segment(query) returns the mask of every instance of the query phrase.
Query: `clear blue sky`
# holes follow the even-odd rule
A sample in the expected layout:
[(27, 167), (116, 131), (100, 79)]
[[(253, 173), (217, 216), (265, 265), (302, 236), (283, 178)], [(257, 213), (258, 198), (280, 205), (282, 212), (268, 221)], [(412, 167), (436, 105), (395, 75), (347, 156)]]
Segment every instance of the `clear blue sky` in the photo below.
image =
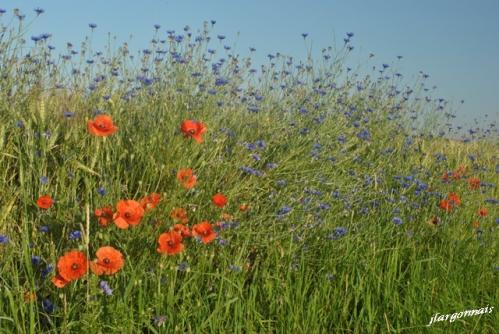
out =
[[(421, 69), (430, 75), (429, 84), (438, 86), (439, 96), (454, 102), (458, 116), (469, 121), (476, 117), (482, 119), (484, 114), (489, 114), (489, 121), (498, 119), (499, 111), (499, 0), (378, 0), (250, 0), (139, 0), (13, 0), (0, 2), (0, 7), (9, 11), (17, 7), (27, 14), (27, 22), (34, 16), (33, 8), (40, 7), (47, 11), (35, 21), (30, 30), (31, 35), (46, 32), (54, 34), (51, 44), (61, 47), (67, 40), (78, 44), (89, 31), (88, 23), (93, 22), (99, 25), (95, 32), (94, 44), (102, 45), (109, 31), (121, 41), (125, 41), (131, 33), (135, 37), (131, 47), (145, 48), (152, 37), (154, 24), (161, 24), (163, 33), (168, 29), (180, 30), (187, 24), (195, 30), (206, 20), (217, 20), (213, 33), (227, 35), (227, 44), (232, 45), (241, 54), (245, 54), (250, 46), (257, 47), (257, 60), (262, 61), (267, 54), (279, 52), (301, 58), (307, 53), (301, 33), (307, 32), (315, 54), (319, 55), (322, 48), (333, 44), (334, 37), (340, 44), (346, 32), (354, 32), (353, 44), (355, 48), (350, 63), (352, 65), (363, 63), (371, 51), (375, 54), (374, 64), (393, 63), (399, 54), (405, 58), (396, 66), (409, 82)], [(465, 105), (458, 105), (461, 99), (465, 99)]]

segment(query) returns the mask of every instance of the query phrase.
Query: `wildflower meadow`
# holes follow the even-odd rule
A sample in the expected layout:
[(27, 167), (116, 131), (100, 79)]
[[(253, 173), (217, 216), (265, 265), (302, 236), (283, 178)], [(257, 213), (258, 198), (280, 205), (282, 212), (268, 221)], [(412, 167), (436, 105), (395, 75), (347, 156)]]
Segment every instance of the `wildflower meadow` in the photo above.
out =
[[(169, 30), (159, 24), (151, 26), (151, 40), (140, 50), (132, 50), (128, 44), (111, 40), (105, 50), (92, 47), (92, 37), (100, 33), (98, 24), (89, 23), (87, 37), (79, 44), (67, 43), (65, 50), (51, 46), (51, 33), (33, 34), (28, 25), (45, 11), (38, 7), (31, 13), (0, 11), (0, 333), (496, 333), (499, 324), (497, 186), (499, 167), (495, 120), (478, 129), (452, 128), (452, 104), (440, 97), (423, 71), (411, 82), (396, 70), (402, 56), (385, 62), (369, 54), (367, 71), (348, 67), (344, 64), (354, 46), (355, 34), (347, 31), (338, 42), (300, 60), (279, 53), (269, 54), (265, 65), (257, 66), (252, 62), (253, 47), (244, 55), (234, 54), (224, 35), (213, 33), (216, 21), (208, 21), (198, 29)], [(434, 313), (446, 314), (474, 309), (475, 315), (439, 322)], [(305, 33), (295, 39), (306, 44), (310, 37)]]

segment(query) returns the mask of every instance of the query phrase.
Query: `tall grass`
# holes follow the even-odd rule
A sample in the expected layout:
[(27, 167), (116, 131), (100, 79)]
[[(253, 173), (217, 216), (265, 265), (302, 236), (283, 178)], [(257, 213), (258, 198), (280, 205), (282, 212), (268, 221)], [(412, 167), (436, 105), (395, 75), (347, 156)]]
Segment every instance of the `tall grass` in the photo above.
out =
[[(472, 133), (465, 142), (450, 140), (441, 132), (452, 113), (426, 89), (425, 76), (409, 88), (392, 67), (382, 66), (365, 76), (345, 69), (344, 61), (353, 45), (349, 36), (343, 47), (324, 49), (319, 62), (312, 57), (301, 63), (282, 55), (271, 57), (270, 62), (253, 74), (251, 60), (222, 49), (223, 41), (209, 40), (210, 23), (197, 32), (168, 33), (158, 30), (147, 50), (133, 55), (125, 45), (100, 52), (91, 49), (91, 38), (58, 54), (49, 48), (50, 37), (42, 37), (29, 48), (24, 20), (0, 18), (0, 172), (0, 234), (9, 238), (0, 245), (0, 333), (184, 333), (495, 333), (498, 312), (427, 325), (434, 313), (447, 314), (497, 305), (497, 137), (475, 139), (483, 133)], [(58, 258), (70, 249), (81, 249), (93, 258), (97, 248), (109, 244), (125, 253), (125, 267), (115, 275), (104, 278), (114, 291), (110, 297), (99, 289), (100, 278), (91, 273), (59, 290), (51, 282)], [(169, 212), (175, 207), (187, 208), (190, 226), (203, 220), (224, 223), (215, 242), (205, 245), (190, 239), (181, 255), (163, 256), (156, 251), (158, 236), (173, 225)], [(123, 199), (139, 199), (153, 191), (163, 195), (160, 204), (144, 216), (139, 226), (126, 230), (99, 226), (93, 210)], [(98, 113), (111, 115), (119, 131), (103, 139), (90, 135), (86, 123)], [(186, 119), (198, 119), (208, 126), (202, 145), (182, 136), (179, 124)], [(176, 181), (176, 170), (189, 167), (195, 171), (199, 183), (189, 191)], [(458, 193), (463, 203), (447, 214), (437, 206), (448, 192)], [(462, 165), (468, 169), (461, 179), (443, 182), (441, 175)], [(50, 194), (56, 202), (48, 211), (35, 206), (38, 196)], [(211, 203), (212, 194), (223, 192), (230, 201), (222, 211)], [(466, 179), (473, 176), (481, 179), (480, 190), (471, 190)], [(478, 207), (488, 207), (488, 217), (476, 217)], [(82, 231), (82, 238), (69, 239), (72, 231)], [(247, 212), (238, 210), (243, 202), (251, 206)], [(215, 56), (208, 51), (210, 47), (217, 48)], [(439, 224), (428, 222), (438, 216)]]

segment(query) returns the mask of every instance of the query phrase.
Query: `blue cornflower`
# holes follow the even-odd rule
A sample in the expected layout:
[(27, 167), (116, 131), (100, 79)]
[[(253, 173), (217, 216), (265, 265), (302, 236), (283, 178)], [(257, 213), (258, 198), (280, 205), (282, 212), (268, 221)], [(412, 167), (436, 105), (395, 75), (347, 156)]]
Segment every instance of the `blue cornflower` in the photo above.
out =
[(359, 138), (363, 140), (367, 140), (366, 141), (370, 139), (370, 134), (368, 130), (366, 129), (364, 129), (358, 133), (357, 136)]
[(255, 113), (259, 112), (260, 109), (257, 106), (253, 105), (249, 105), (251, 106), (247, 106), (249, 107), (247, 108), (249, 112)]
[(265, 149), (266, 145), (266, 143), (262, 140), (257, 140), (255, 143), (257, 147), (261, 149)]
[(277, 215), (281, 217), (290, 213), (293, 210), (289, 207), (287, 206), (283, 206), (285, 207), (280, 208), (277, 213)]
[(48, 177), (46, 176), (41, 176), (40, 179), (40, 183), (44, 185), (46, 185), (48, 182)]
[(44, 280), (52, 271), (53, 271), (54, 267), (52, 264), (48, 264), (42, 271), (41, 269), (41, 275)]
[(217, 38), (220, 40), (224, 40), (226, 37), (227, 36), (221, 35), (217, 35)]
[(246, 143), (245, 146), (247, 149), (251, 151), (256, 149), (256, 148), (255, 144), (251, 143)]
[(70, 241), (71, 240), (81, 239), (81, 231), (77, 230), (70, 232), (69, 237)]
[(158, 30), (162, 27), (158, 24), (154, 24), (155, 31), (156, 30)]
[(277, 182), (276, 180), (276, 185), (280, 187), (285, 187), (287, 185), (287, 181), (285, 180), (278, 180)]
[(45, 225), (43, 225), (39, 227), (39, 231), (42, 233), (48, 233), (49, 231), (49, 227)]
[(216, 237), (218, 238), (216, 238), (219, 245), (224, 246), (228, 244), (228, 240), (224, 239), (219, 236)]
[(54, 304), (52, 303), (50, 299), (46, 298), (42, 300), (42, 306), (43, 310), (47, 313), (53, 313), (53, 312), (55, 308)]
[(94, 23), (90, 23), (89, 26), (92, 30), (96, 28), (97, 26), (98, 25)]
[(262, 176), (263, 174), (263, 173), (250, 167), (246, 166), (242, 166), (241, 169), (243, 172), (249, 174), (257, 176)]
[(225, 78), (219, 77), (220, 78), (216, 78), (215, 83), (216, 86), (220, 86), (228, 84), (229, 81)]
[(275, 163), (270, 162), (272, 163), (267, 163), (266, 166), (267, 169), (274, 169), (278, 167), (279, 166)]
[(2, 8), (0, 8), (0, 15), (1, 15), (7, 12), (6, 11), (6, 10)]
[(22, 120), (18, 120), (17, 122), (16, 120), (16, 127), (19, 128), (23, 129), (24, 127), (24, 122)]
[(347, 234), (348, 230), (344, 227), (337, 227), (334, 231), (334, 232), (329, 235), (328, 238), (328, 239), (333, 240), (340, 238)]
[(38, 266), (41, 262), (41, 257), (39, 256), (33, 255), (31, 258), (31, 262), (33, 266)]
[(325, 203), (320, 203), (318, 206), (319, 209), (323, 210), (327, 210), (331, 208), (331, 206), (329, 204)]
[(64, 115), (65, 118), (72, 118), (75, 114), (74, 112), (68, 111), (64, 111), (63, 115)]
[(393, 223), (396, 225), (402, 225), (403, 223), (402, 219), (398, 217), (394, 217), (393, 219)]
[(303, 33), (301, 34), (304, 39), (308, 36), (308, 33)]
[(5, 244), (9, 242), (9, 237), (5, 235), (1, 235), (0, 233), (0, 244)]
[(99, 284), (99, 286), (104, 293), (105, 295), (110, 296), (113, 294), (113, 290), (110, 287), (107, 281), (103, 280), (101, 280)]
[(101, 187), (98, 188), (97, 191), (99, 195), (103, 196), (107, 195), (105, 194), (107, 193), (105, 188), (101, 186)]
[(180, 263), (177, 268), (180, 271), (186, 271), (189, 267), (189, 266), (188, 262), (184, 261)]
[(252, 158), (256, 161), (260, 161), (261, 159), (261, 157), (257, 154), (252, 154)]

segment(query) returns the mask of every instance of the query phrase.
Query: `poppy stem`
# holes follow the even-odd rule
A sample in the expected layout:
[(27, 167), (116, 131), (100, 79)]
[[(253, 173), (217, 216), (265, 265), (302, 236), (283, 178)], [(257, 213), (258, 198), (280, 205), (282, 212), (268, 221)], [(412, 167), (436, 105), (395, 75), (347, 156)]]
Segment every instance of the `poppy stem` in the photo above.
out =
[[(90, 207), (88, 203), (86, 203), (86, 219), (85, 236), (85, 240), (86, 254), (88, 260), (89, 256), (89, 248), (90, 220)], [(90, 287), (90, 280), (88, 280), (87, 285), (86, 298), (87, 304), (87, 306), (90, 300), (90, 295), (89, 291)]]

